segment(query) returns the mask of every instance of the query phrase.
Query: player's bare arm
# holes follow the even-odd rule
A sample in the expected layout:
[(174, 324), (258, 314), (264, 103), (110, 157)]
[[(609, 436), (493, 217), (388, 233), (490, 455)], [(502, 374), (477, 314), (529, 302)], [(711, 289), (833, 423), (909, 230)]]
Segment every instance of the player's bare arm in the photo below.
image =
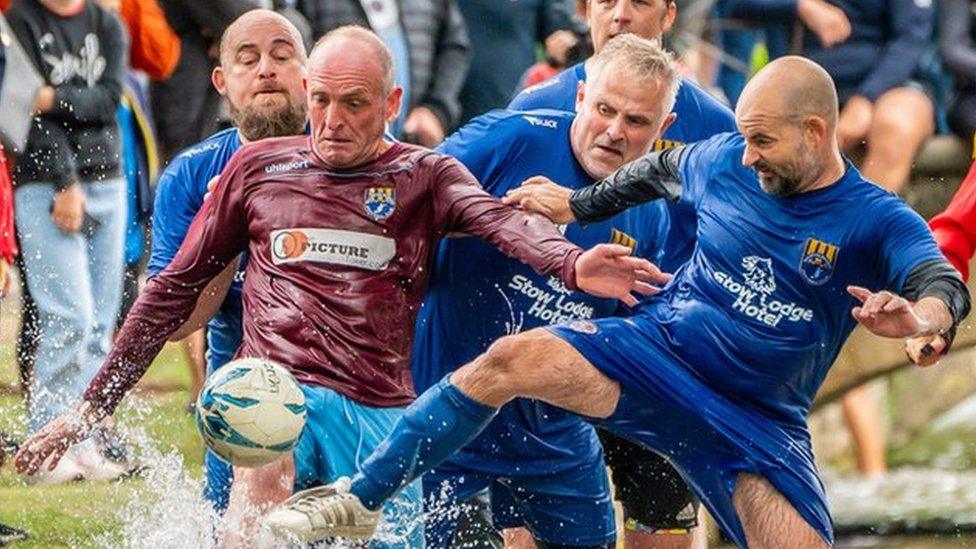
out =
[(510, 192), (504, 199), (506, 203), (518, 205), (526, 210), (545, 215), (558, 224), (576, 221), (583, 224), (607, 219), (629, 208), (657, 199), (676, 201), (680, 196), (680, 181), (678, 175), (678, 166), (686, 147), (677, 147), (668, 150), (651, 152), (621, 168), (598, 183), (573, 192), (541, 177), (528, 179), (521, 187)]

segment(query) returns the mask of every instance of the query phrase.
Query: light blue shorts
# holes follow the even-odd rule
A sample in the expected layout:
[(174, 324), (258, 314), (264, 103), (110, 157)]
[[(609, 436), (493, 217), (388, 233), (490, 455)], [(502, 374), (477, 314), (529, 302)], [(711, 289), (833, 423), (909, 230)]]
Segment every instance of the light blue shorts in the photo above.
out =
[[(294, 451), (296, 473), (295, 490), (331, 483), (341, 476), (351, 476), (357, 472), (361, 464), (386, 437), (403, 414), (404, 408), (375, 408), (360, 404), (328, 388), (306, 385), (301, 385), (306, 398), (307, 423), (298, 445)], [(416, 548), (424, 546), (422, 487), (421, 481), (417, 479), (383, 507), (383, 519), (370, 546), (374, 548)]]

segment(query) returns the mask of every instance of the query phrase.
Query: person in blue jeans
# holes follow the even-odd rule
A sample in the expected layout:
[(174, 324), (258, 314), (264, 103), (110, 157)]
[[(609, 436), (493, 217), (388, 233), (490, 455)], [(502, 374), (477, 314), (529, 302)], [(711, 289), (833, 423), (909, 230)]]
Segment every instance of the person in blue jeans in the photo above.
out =
[[(300, 34), (288, 21), (270, 11), (240, 18), (227, 29), (223, 41), (226, 51), (213, 75), (214, 86), (229, 102), (235, 127), (221, 131), (176, 155), (160, 177), (156, 190), (152, 231), (152, 248), (147, 271), (154, 277), (170, 263), (182, 244), (191, 222), (202, 205), (209, 181), (220, 174), (235, 151), (244, 143), (269, 137), (302, 134), (306, 124), (305, 101), (302, 83), (305, 55)], [(207, 375), (233, 358), (242, 340), (242, 316), (241, 293), (243, 283), (244, 261), (237, 267), (229, 267), (203, 294), (213, 296), (209, 305), (201, 305), (184, 327), (170, 339), (179, 340), (200, 328), (209, 319), (207, 334)], [(219, 511), (224, 511), (228, 505), (232, 475), (231, 467), (208, 450), (205, 460), (205, 498)], [(262, 46), (247, 46), (244, 39), (255, 29), (281, 35), (283, 39), (270, 41)], [(283, 38), (290, 36), (290, 44)]]
[[(35, 102), (36, 116), (14, 174), (16, 223), (22, 249), (27, 284), (38, 308), (39, 336), (28, 407), (28, 427), (32, 432), (67, 410), (67, 406), (79, 397), (107, 355), (111, 342), (119, 303), (125, 216), (125, 183), (121, 172), (119, 131), (115, 115), (120, 102), (126, 59), (126, 39), (120, 22), (97, 4), (80, 0), (26, 0), (13, 6), (7, 15), (11, 29), (44, 80)], [(96, 477), (105, 463), (93, 443), (76, 450), (41, 482), (67, 480), (80, 476)]]

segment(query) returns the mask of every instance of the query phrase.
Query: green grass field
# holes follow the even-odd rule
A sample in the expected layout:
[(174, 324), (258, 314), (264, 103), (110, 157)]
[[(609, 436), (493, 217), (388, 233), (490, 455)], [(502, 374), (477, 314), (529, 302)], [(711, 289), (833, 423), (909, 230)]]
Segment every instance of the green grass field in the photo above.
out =
[[(146, 480), (131, 479), (110, 483), (84, 482), (58, 486), (27, 486), (12, 470), (8, 463), (0, 472), (0, 522), (27, 529), (32, 537), (16, 547), (92, 547), (119, 544), (121, 533), (119, 511), (135, 498), (154, 497), (153, 490), (147, 490)], [(123, 426), (141, 426), (154, 441), (159, 451), (165, 454), (175, 451), (182, 458), (191, 477), (199, 479), (202, 468), (202, 442), (197, 433), (192, 417), (184, 411), (189, 392), (190, 377), (179, 346), (168, 345), (144, 378), (144, 385), (169, 387), (175, 390), (165, 392), (140, 391), (138, 418), (131, 409), (122, 415), (120, 422)], [(20, 397), (10, 391), (0, 394), (0, 429), (16, 433), (22, 432), (23, 405)], [(0, 387), (11, 387), (16, 378), (12, 346), (6, 338), (0, 348)]]

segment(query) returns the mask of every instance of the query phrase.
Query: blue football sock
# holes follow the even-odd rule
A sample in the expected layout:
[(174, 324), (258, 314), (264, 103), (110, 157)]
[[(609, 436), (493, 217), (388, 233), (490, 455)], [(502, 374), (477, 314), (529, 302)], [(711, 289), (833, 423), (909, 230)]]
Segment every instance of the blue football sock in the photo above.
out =
[(498, 410), (480, 403), (466, 395), (448, 381), (446, 376), (442, 381), (419, 396), (417, 400), (408, 407), (389, 435), (363, 464), (358, 474), (353, 478), (350, 491), (369, 509), (377, 509), (400, 489), (431, 469), (472, 440), (486, 427)]

